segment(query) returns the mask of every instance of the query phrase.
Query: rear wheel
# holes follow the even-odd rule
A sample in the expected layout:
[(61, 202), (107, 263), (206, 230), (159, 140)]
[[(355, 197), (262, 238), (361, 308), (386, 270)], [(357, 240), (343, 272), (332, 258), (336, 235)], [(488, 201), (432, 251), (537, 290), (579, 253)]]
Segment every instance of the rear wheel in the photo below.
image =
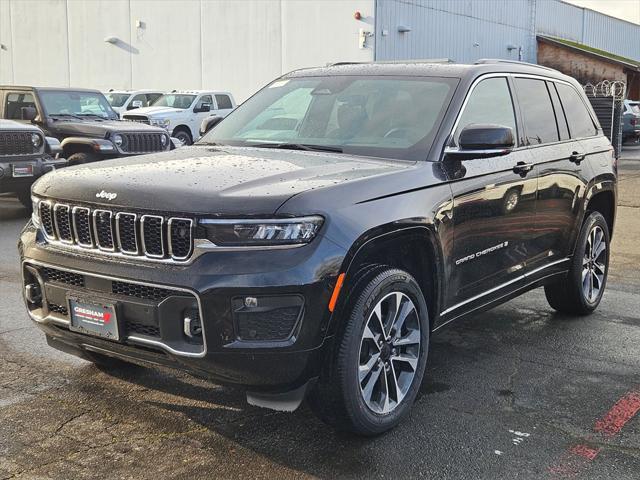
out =
[(584, 221), (567, 277), (545, 286), (545, 293), (550, 306), (559, 312), (578, 315), (585, 315), (594, 311), (600, 303), (605, 289), (608, 271), (610, 238), (607, 222), (599, 212), (591, 212)]
[(419, 286), (410, 274), (402, 270), (386, 267), (376, 267), (364, 271), (363, 276), (354, 283), (355, 290), (346, 302), (344, 325), (337, 336), (334, 356), (323, 373), (310, 397), (310, 403), (313, 409), (322, 419), (336, 428), (363, 435), (376, 435), (395, 427), (409, 411), (417, 395), (425, 371), (429, 340), (429, 319), (426, 303)]

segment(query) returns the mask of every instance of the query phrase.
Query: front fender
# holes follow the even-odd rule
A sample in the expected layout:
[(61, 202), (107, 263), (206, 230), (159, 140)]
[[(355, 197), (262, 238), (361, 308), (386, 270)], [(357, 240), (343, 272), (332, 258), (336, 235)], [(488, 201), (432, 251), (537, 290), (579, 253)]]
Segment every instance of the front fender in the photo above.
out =
[(118, 152), (115, 146), (111, 141), (97, 138), (75, 137), (66, 137), (61, 143), (61, 147), (65, 152), (70, 147), (74, 145), (79, 145), (86, 146), (98, 153), (109, 154), (117, 153)]

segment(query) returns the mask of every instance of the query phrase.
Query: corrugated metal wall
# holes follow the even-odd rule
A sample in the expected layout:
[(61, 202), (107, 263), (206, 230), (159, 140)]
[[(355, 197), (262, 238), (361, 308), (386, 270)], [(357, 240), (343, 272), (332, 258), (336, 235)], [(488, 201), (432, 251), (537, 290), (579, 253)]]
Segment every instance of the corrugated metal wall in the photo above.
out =
[[(556, 0), (376, 0), (376, 60), (435, 58), (446, 57), (460, 63), (471, 62), (484, 57), (518, 60), (518, 48), (511, 49), (507, 47), (521, 47), (523, 61), (536, 62), (535, 34), (544, 34), (576, 41), (620, 55), (640, 60), (640, 26)], [(398, 31), (399, 26), (410, 27), (411, 31), (403, 33)]]
[[(471, 62), (481, 57), (506, 58), (518, 60), (519, 56), (518, 48), (522, 48), (522, 56), (524, 60), (535, 61), (535, 53), (531, 31), (532, 5), (530, 0), (493, 0), (483, 1), (459, 0), (377, 0), (376, 13), (376, 60), (440, 58), (446, 57), (460, 63)], [(411, 31), (403, 33), (397, 30), (401, 26), (411, 27)], [(514, 46), (516, 49), (508, 50), (506, 46)]]

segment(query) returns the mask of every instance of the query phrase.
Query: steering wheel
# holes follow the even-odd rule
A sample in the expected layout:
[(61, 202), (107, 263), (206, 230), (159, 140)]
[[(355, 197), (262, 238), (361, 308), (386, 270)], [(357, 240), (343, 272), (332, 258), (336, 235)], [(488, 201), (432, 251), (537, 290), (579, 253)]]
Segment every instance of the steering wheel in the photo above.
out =
[(384, 134), (383, 138), (399, 138), (403, 136), (394, 135), (392, 134), (405, 131), (409, 133), (413, 132), (418, 133), (420, 133), (418, 129), (414, 127), (394, 127)]

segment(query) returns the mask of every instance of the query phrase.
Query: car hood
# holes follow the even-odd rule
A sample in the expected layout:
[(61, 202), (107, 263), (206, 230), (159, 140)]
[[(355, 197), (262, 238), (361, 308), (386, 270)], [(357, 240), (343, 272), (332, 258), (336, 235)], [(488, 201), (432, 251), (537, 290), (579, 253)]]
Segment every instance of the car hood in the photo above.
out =
[[(302, 192), (409, 169), (412, 163), (371, 159), (328, 153), (231, 147), (191, 146), (164, 153), (117, 159), (62, 169), (42, 177), (33, 187), (33, 194), (74, 203), (86, 203), (107, 205), (124, 209), (135, 209), (189, 214), (258, 216), (273, 215), (287, 199)], [(110, 193), (113, 200), (104, 200)]]
[(144, 124), (131, 122), (114, 120), (98, 121), (65, 121), (57, 121), (50, 127), (57, 134), (62, 134), (68, 136), (72, 136), (77, 135), (93, 137), (105, 138), (112, 132), (151, 132), (155, 131), (160, 132), (164, 132), (164, 130), (159, 128)]
[[(130, 111), (131, 115), (144, 115), (150, 117), (157, 117), (182, 115), (187, 110), (170, 107), (158, 106), (153, 106), (149, 107), (145, 107), (133, 110)], [(130, 112), (128, 112), (123, 115), (126, 115)]]

